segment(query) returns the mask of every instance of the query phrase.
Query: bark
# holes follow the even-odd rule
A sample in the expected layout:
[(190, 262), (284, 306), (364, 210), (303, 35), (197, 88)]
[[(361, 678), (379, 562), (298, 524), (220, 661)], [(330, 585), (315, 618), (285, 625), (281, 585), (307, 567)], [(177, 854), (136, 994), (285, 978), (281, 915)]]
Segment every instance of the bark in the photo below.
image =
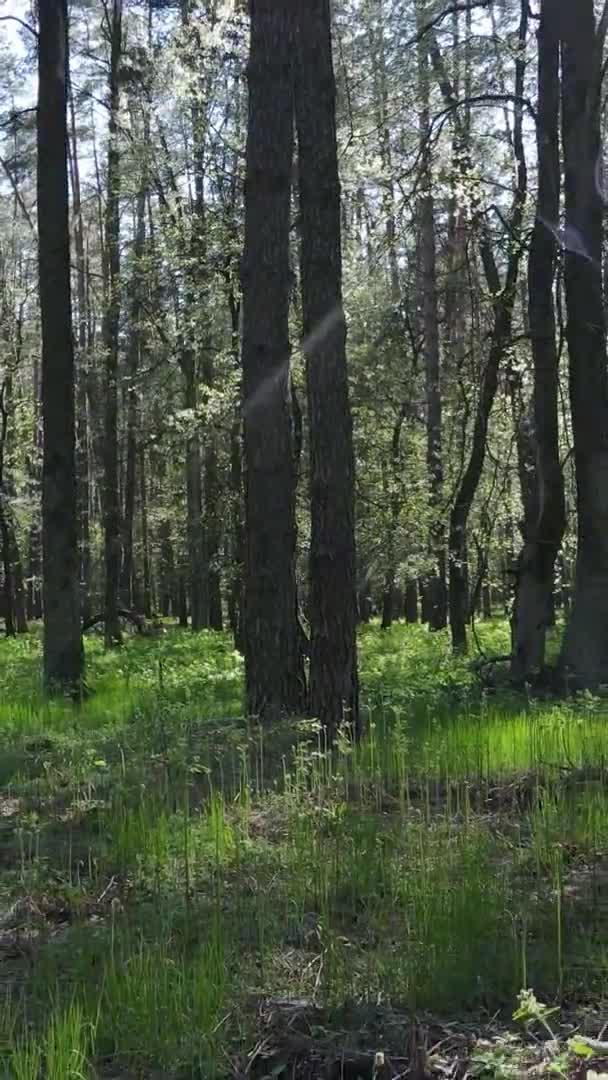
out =
[(120, 209), (121, 165), (118, 138), (118, 116), (120, 104), (120, 67), (122, 48), (122, 0), (112, 0), (108, 31), (110, 39), (109, 112), (107, 190), (105, 221), (105, 283), (106, 291), (102, 333), (105, 358), (104, 414), (104, 536), (105, 574), (105, 641), (107, 648), (120, 643), (121, 633), (118, 612), (121, 560), (122, 556), (118, 453), (118, 372), (120, 304)]
[(78, 577), (78, 522), (75, 455), (74, 364), (71, 311), (67, 155), (67, 0), (48, 0), (39, 10), (38, 173), (39, 280), (42, 335), (42, 406), (44, 441), (42, 506), (43, 522), (44, 628), (43, 645), (43, 673), (46, 692), (81, 696), (84, 671), (80, 621)]
[(559, 360), (556, 341), (556, 325), (553, 289), (557, 252), (554, 230), (560, 216), (559, 103), (559, 30), (555, 0), (543, 0), (538, 35), (538, 107), (537, 130), (538, 174), (537, 212), (528, 263), (528, 307), (534, 369), (534, 439), (536, 446), (538, 513), (531, 534), (524, 536), (524, 544), (518, 559), (516, 596), (513, 615), (512, 674), (517, 681), (524, 681), (544, 666), (546, 630), (551, 621), (555, 566), (565, 527), (564, 483), (559, 456), (558, 400), (559, 386)]
[[(420, 146), (420, 196), (418, 206), (418, 218), (420, 234), (420, 289), (422, 301), (422, 325), (424, 348), (426, 405), (426, 453), (431, 519), (429, 545), (432, 567), (426, 583), (429, 625), (432, 630), (443, 629), (447, 621), (445, 534), (442, 515), (443, 466), (442, 461), (442, 410), (438, 300), (436, 258), (435, 215), (432, 168), (430, 109), (429, 63), (426, 43), (422, 39), (418, 48), (418, 78), (420, 109), (419, 122)], [(420, 29), (425, 23), (425, 14), (419, 1), (417, 5), (417, 18)]]
[(603, 236), (603, 205), (598, 173), (601, 161), (601, 81), (606, 14), (596, 29), (593, 0), (582, 0), (574, 6), (563, 0), (559, 0), (558, 9), (562, 64), (562, 139), (565, 173), (565, 279), (570, 396), (576, 477), (578, 543), (573, 604), (563, 643), (561, 661), (569, 676), (579, 685), (594, 686), (608, 679), (608, 380), (601, 268)]
[(289, 240), (293, 135), (293, 99), (291, 14), (273, 0), (257, 0), (252, 4), (251, 41), (248, 73), (249, 101), (245, 191), (245, 239), (242, 266), (243, 308), (242, 383), (245, 469), (245, 631), (244, 635), (246, 702), (247, 713), (270, 721), (285, 711), (298, 713), (305, 705), (305, 683), (298, 631), (295, 571), (295, 469), (290, 420), (289, 267)]
[(304, 343), (306, 362), (310, 449), (311, 539), (310, 562), (310, 624), (311, 628), (310, 701), (313, 716), (317, 717), (331, 739), (344, 719), (355, 734), (360, 732), (356, 638), (356, 561), (354, 523), (354, 454), (346, 359), (346, 325), (342, 301), (342, 269), (340, 203), (335, 111), (335, 80), (333, 70), (329, 0), (301, 0), (299, 7), (296, 94), (296, 119), (298, 132), (301, 233), (301, 277)]
[(418, 608), (418, 587), (416, 579), (409, 578), (406, 582), (404, 611), (406, 623), (411, 624), (417, 623), (419, 615)]

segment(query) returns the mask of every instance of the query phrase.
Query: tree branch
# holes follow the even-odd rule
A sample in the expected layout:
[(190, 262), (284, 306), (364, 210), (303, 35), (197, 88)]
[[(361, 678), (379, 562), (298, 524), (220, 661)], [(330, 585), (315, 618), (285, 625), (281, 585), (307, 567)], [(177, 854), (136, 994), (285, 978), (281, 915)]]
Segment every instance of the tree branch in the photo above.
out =
[(0, 16), (0, 22), (15, 22), (30, 33), (37, 39), (39, 36), (37, 30), (32, 26), (17, 16), (11, 15)]

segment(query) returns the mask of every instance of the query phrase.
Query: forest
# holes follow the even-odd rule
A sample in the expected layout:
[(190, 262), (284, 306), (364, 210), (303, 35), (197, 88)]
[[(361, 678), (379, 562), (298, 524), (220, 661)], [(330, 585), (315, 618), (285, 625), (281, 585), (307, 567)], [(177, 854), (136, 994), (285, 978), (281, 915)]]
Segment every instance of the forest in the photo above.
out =
[(0, 1080), (449, 1080), (608, 1077), (608, 243), (605, 237), (608, 0), (0, 0), (0, 506)]

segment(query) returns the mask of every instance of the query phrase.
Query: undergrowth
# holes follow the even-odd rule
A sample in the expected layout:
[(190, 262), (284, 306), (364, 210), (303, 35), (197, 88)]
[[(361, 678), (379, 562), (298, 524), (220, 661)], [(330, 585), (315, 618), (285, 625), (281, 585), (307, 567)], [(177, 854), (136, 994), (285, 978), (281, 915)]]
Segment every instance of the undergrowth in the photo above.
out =
[[(118, 653), (104, 653), (98, 638), (87, 640), (89, 696), (82, 705), (43, 701), (39, 687), (39, 635), (0, 643), (0, 1066), (13, 1078), (148, 1075), (218, 1077), (233, 1073), (256, 1037), (257, 1011), (261, 1001), (304, 1000), (335, 1017), (348, 1005), (398, 1008), (453, 1017), (509, 1015), (522, 986), (563, 1007), (600, 1007), (608, 1000), (606, 706), (590, 696), (553, 704), (481, 688), (467, 661), (451, 657), (446, 636), (399, 625), (386, 633), (373, 625), (361, 631), (361, 676), (367, 735), (355, 746), (345, 728), (331, 756), (314, 721), (292, 720), (266, 731), (242, 716), (242, 661), (225, 635), (169, 630), (156, 640), (133, 638)], [(499, 623), (479, 629), (487, 653), (505, 652), (507, 629)]]

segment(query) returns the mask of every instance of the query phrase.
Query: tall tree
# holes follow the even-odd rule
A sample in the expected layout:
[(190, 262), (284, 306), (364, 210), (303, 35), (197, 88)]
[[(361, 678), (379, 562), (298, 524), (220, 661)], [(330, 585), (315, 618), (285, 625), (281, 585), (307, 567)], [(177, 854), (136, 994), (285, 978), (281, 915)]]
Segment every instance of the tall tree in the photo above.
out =
[(322, 723), (331, 739), (343, 720), (359, 730), (358, 686), (356, 640), (356, 569), (354, 519), (354, 454), (346, 359), (346, 324), (342, 299), (342, 265), (340, 203), (330, 9), (329, 0), (301, 0), (298, 5), (296, 99), (300, 204), (302, 305), (309, 419), (311, 526), (310, 559), (310, 623), (311, 627), (310, 702), (312, 713)]
[[(523, 252), (522, 229), (527, 192), (527, 172), (523, 134), (523, 106), (528, 18), (528, 0), (521, 0), (517, 50), (515, 59), (513, 152), (515, 169), (515, 181), (508, 223), (508, 254), (502, 282), (494, 254), (492, 239), (485, 225), (481, 226), (480, 255), (492, 304), (492, 326), (487, 359), (483, 370), (479, 395), (474, 420), (470, 453), (458, 484), (450, 516), (449, 535), (449, 619), (453, 648), (459, 652), (467, 649), (466, 627), (469, 609), (467, 553), (467, 524), (483, 472), (490, 418), (498, 387), (499, 372), (510, 344), (519, 270)], [(446, 106), (455, 111), (454, 124), (458, 123), (458, 104), (435, 37), (430, 36), (430, 53), (433, 66)], [(459, 139), (461, 147), (468, 145), (464, 130)], [(463, 168), (467, 170), (466, 156)]]
[[(561, 183), (559, 141), (559, 28), (556, 0), (542, 0), (538, 36), (538, 90), (537, 123), (538, 184), (537, 209), (528, 262), (528, 308), (534, 372), (533, 433), (538, 479), (535, 486), (540, 502), (530, 535), (525, 536), (518, 562), (516, 595), (513, 614), (512, 675), (522, 681), (544, 665), (546, 631), (551, 622), (555, 564), (565, 527), (564, 485), (559, 452), (558, 402), (559, 394), (559, 363), (553, 290), (557, 254), (556, 229), (560, 216), (560, 193)], [(522, 493), (526, 492), (526, 477), (521, 477)]]
[(122, 0), (112, 0), (110, 4), (104, 1), (106, 29), (110, 51), (109, 80), (109, 117), (106, 208), (105, 215), (105, 265), (104, 270), (105, 300), (102, 334), (105, 357), (104, 404), (104, 480), (105, 615), (105, 641), (108, 646), (120, 643), (121, 635), (118, 612), (121, 563), (122, 557), (118, 453), (118, 374), (120, 306), (120, 202), (121, 168), (119, 143), (120, 73), (123, 40), (122, 29)]
[(562, 662), (580, 684), (593, 685), (608, 679), (608, 384), (605, 322), (602, 287), (603, 205), (601, 182), (601, 96), (604, 45), (608, 20), (608, 4), (604, 5), (602, 19), (596, 27), (593, 0), (581, 0), (576, 5), (560, 0), (557, 9), (561, 47), (562, 69), (561, 96), (565, 199), (565, 277), (570, 396), (576, 474), (578, 543), (573, 607), (563, 642)]
[(74, 400), (74, 364), (71, 307), (67, 151), (67, 0), (47, 0), (39, 9), (39, 79), (37, 129), (38, 168), (39, 278), (42, 337), (42, 408), (44, 439), (42, 505), (43, 509), (44, 643), (44, 683), (48, 692), (80, 695), (83, 676), (83, 655), (80, 626), (79, 587), (78, 518), (76, 486)]
[[(431, 629), (439, 630), (446, 626), (447, 619), (445, 533), (442, 511), (443, 468), (442, 455), (442, 404), (435, 224), (435, 204), (433, 189), (432, 152), (430, 106), (430, 76), (428, 50), (422, 35), (418, 47), (418, 68), (420, 159), (418, 218), (420, 257), (420, 284), (422, 299), (422, 324), (425, 372), (427, 462), (431, 523), (429, 545), (432, 564), (426, 585), (427, 595), (425, 604)], [(418, 0), (416, 7), (418, 31), (421, 35), (425, 24), (424, 4)]]
[(270, 719), (285, 711), (298, 711), (304, 706), (305, 687), (297, 624), (295, 569), (295, 463), (292, 445), (290, 409), (289, 278), (289, 240), (293, 136), (293, 85), (291, 61), (294, 46), (290, 11), (275, 0), (252, 0), (251, 9), (250, 53), (248, 73), (249, 99), (245, 189), (245, 235), (242, 268), (243, 309), (242, 380), (246, 510), (244, 634), (247, 713)]

